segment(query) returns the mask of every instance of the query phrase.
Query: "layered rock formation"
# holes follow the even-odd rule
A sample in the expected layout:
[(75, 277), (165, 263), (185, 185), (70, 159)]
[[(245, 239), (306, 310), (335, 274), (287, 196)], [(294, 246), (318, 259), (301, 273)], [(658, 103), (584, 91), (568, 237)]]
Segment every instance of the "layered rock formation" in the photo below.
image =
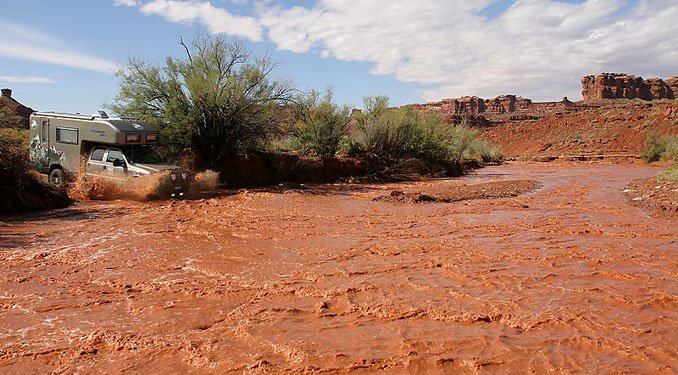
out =
[(674, 77), (663, 80), (658, 78), (644, 79), (641, 76), (629, 75), (622, 73), (602, 73), (596, 76), (591, 75), (583, 77), (581, 81), (582, 85), (582, 97), (585, 102), (594, 102), (606, 99), (641, 99), (645, 100), (666, 99), (673, 99), (678, 98), (678, 77)]
[(447, 123), (462, 123), (472, 126), (483, 126), (515, 120), (535, 120), (546, 116), (561, 115), (573, 112), (599, 107), (602, 103), (595, 103), (608, 99), (641, 99), (645, 100), (666, 99), (678, 99), (678, 77), (663, 79), (655, 78), (647, 79), (637, 76), (620, 73), (603, 73), (596, 76), (592, 75), (583, 77), (581, 81), (583, 101), (573, 103), (565, 96), (561, 101), (551, 102), (534, 102), (530, 99), (514, 95), (503, 95), (489, 99), (485, 99), (475, 96), (466, 96), (421, 104), (408, 105), (418, 111), (436, 111), (442, 114)]
[(514, 95), (503, 95), (490, 99), (485, 99), (474, 96), (465, 96), (460, 98), (444, 99), (442, 101), (423, 104), (414, 104), (410, 106), (419, 111), (427, 111), (434, 110), (440, 112), (448, 123), (464, 123), (474, 126), (489, 125), (491, 121), (517, 119), (526, 120), (576, 109), (576, 105), (565, 97), (560, 102), (533, 102), (532, 100)]

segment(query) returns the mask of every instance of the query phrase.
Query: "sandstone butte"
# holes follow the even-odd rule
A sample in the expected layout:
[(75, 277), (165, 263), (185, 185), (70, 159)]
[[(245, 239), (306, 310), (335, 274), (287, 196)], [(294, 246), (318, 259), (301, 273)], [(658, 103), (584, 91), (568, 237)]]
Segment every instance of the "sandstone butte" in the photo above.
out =
[(629, 75), (622, 73), (602, 73), (596, 76), (591, 75), (583, 77), (581, 81), (582, 85), (582, 97), (585, 102), (594, 102), (606, 99), (639, 99), (646, 100), (669, 99), (676, 99), (678, 96), (678, 77), (674, 77), (663, 80), (659, 78), (652, 78), (644, 80), (641, 76)]
[(503, 95), (488, 99), (484, 99), (476, 96), (466, 96), (421, 104), (414, 104), (408, 105), (418, 111), (436, 110), (441, 113), (448, 123), (464, 123), (474, 126), (486, 126), (494, 122), (501, 122), (509, 120), (528, 120), (575, 111), (587, 109), (599, 103), (609, 99), (640, 99), (648, 101), (663, 99), (678, 99), (678, 76), (666, 79), (655, 78), (645, 79), (641, 77), (622, 73), (602, 73), (596, 76), (592, 75), (582, 77), (582, 94), (583, 100), (575, 103), (564, 97), (561, 101), (549, 102), (534, 102), (530, 99), (514, 95)]

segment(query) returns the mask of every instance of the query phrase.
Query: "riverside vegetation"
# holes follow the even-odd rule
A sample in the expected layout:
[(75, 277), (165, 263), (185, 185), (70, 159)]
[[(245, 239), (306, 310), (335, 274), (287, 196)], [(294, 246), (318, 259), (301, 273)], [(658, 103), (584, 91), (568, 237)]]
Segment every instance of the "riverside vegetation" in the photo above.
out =
[(678, 136), (662, 136), (656, 133), (649, 133), (645, 141), (644, 147), (641, 153), (641, 159), (648, 163), (661, 160), (667, 161), (669, 163), (667, 167), (663, 172), (659, 174), (658, 178), (678, 182)]
[(185, 54), (181, 58), (167, 57), (163, 65), (132, 58), (116, 73), (121, 79), (121, 89), (110, 109), (117, 113), (138, 118), (154, 123), (161, 131), (165, 155), (194, 154), (198, 168), (220, 169), (224, 162), (235, 155), (263, 152), (291, 151), (325, 160), (338, 156), (394, 158), (410, 157), (432, 162), (459, 163), (471, 159), (481, 163), (501, 161), (501, 150), (477, 139), (475, 131), (460, 125), (447, 125), (439, 115), (417, 112), (410, 108), (389, 108), (386, 96), (365, 97), (364, 109), (352, 119), (350, 107), (336, 103), (329, 87), (323, 95), (315, 91), (299, 94), (290, 82), (273, 77), (276, 66), (269, 56), (253, 57), (240, 41), (230, 42), (219, 36), (197, 36), (189, 46), (180, 40)]
[(49, 208), (64, 207), (70, 204), (70, 200), (64, 191), (60, 191), (42, 181), (37, 172), (31, 170), (28, 155), (28, 132), (21, 129), (21, 118), (10, 111), (2, 100), (0, 103), (0, 213), (20, 211), (42, 208)]
[[(352, 114), (350, 106), (337, 104), (329, 87), (323, 95), (314, 90), (302, 94), (288, 81), (275, 77), (276, 64), (270, 56), (254, 57), (240, 41), (230, 41), (220, 36), (198, 35), (188, 45), (180, 39), (183, 57), (167, 57), (162, 64), (131, 57), (116, 73), (120, 80), (120, 90), (114, 101), (106, 105), (119, 115), (138, 118), (154, 124), (161, 132), (161, 142), (157, 151), (174, 161), (183, 160), (198, 170), (223, 170), (228, 163), (239, 155), (273, 154), (282, 152), (293, 153), (302, 158), (319, 158), (321, 168), (330, 158), (347, 157), (370, 161), (373, 168), (384, 169), (404, 159), (417, 159), (424, 163), (436, 163), (456, 174), (469, 165), (477, 166), (502, 160), (501, 150), (478, 138), (475, 131), (465, 126), (446, 124), (439, 114), (414, 111), (411, 107), (391, 108), (387, 96), (364, 97), (364, 109)], [(29, 185), (36, 191), (40, 178), (36, 176), (30, 177), (26, 135), (16, 130), (2, 131), (3, 190), (10, 189), (21, 198)], [(4, 129), (15, 127), (10, 122), (21, 120), (4, 109), (0, 118)], [(58, 207), (67, 204), (67, 200), (59, 199)], [(2, 207), (11, 207), (10, 198)], [(38, 204), (35, 208), (52, 205)], [(26, 209), (34, 206), (24, 203)]]

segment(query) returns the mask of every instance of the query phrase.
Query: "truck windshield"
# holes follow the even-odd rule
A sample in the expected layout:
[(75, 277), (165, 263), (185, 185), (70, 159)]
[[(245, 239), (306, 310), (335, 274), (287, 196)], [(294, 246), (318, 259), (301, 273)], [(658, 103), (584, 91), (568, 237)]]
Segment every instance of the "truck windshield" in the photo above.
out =
[(147, 146), (129, 146), (127, 147), (123, 147), (121, 148), (128, 162), (135, 164), (137, 163), (146, 164), (156, 164), (165, 162), (165, 160), (160, 156), (151, 148)]

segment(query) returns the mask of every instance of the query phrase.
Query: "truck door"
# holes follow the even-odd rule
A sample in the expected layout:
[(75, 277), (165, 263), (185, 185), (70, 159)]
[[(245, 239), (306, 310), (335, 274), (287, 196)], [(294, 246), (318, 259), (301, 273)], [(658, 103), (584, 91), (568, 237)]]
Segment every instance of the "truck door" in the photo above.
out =
[(110, 149), (107, 156), (106, 161), (106, 173), (112, 177), (116, 178), (125, 179), (127, 172), (127, 167), (126, 163), (125, 158), (121, 150), (117, 149)]
[(101, 174), (102, 172), (106, 172), (107, 167), (107, 163), (104, 159), (107, 148), (105, 147), (97, 146), (91, 151), (86, 167), (86, 174)]

